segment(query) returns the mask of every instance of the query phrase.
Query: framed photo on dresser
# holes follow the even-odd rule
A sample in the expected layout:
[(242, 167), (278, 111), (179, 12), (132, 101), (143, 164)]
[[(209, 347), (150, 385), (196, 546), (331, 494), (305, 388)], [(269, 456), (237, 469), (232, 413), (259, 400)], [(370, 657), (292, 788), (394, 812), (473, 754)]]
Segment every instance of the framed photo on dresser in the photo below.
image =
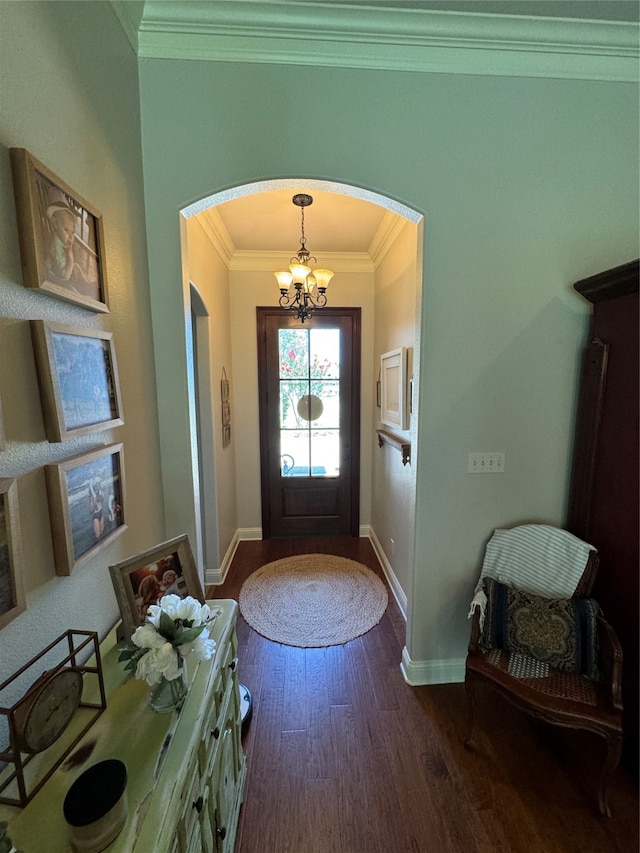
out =
[(109, 567), (114, 589), (120, 610), (125, 635), (128, 640), (135, 628), (143, 623), (150, 605), (156, 604), (163, 595), (175, 594), (182, 598), (189, 596), (204, 604), (205, 600), (203, 590), (189, 541), (187, 535), (181, 535), (175, 538), (155, 546), (148, 550)]

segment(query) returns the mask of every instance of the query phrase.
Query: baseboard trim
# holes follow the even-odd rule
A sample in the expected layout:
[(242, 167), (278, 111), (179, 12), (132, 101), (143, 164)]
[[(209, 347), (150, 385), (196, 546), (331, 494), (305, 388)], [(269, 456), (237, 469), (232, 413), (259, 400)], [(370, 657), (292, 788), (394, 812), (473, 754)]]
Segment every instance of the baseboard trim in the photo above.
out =
[(239, 528), (236, 533), (240, 541), (257, 541), (262, 540), (262, 527), (256, 527), (254, 528)]
[(377, 537), (373, 528), (369, 527), (367, 536), (369, 538), (387, 579), (397, 604), (406, 624), (407, 621), (407, 607), (408, 609), (407, 597), (398, 580), (380, 542)]
[(406, 682), (412, 686), (431, 685), (451, 683), (460, 683), (464, 681), (466, 658), (455, 658), (448, 660), (434, 660), (412, 661), (405, 646), (402, 653), (401, 671)]
[(219, 569), (207, 569), (205, 572), (205, 585), (221, 585), (225, 580), (234, 556), (241, 538), (239, 529), (236, 531), (227, 549)]

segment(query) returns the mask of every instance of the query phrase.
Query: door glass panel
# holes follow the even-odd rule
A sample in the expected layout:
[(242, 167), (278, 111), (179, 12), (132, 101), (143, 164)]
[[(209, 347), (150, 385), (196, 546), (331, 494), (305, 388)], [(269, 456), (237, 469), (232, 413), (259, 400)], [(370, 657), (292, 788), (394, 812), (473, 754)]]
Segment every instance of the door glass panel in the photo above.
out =
[(339, 374), (340, 329), (309, 329), (309, 352), (310, 374), (311, 378), (327, 379), (332, 378), (339, 379)]
[(310, 476), (310, 449), (307, 431), (289, 430), (282, 429), (281, 434), (281, 475), (289, 477)]
[(300, 402), (308, 391), (308, 383), (300, 380), (291, 381), (289, 380), (280, 380), (280, 425), (281, 429), (292, 429), (297, 430), (305, 426), (305, 422), (299, 412)]
[(289, 379), (300, 378), (307, 381), (309, 374), (309, 352), (308, 329), (279, 329), (279, 355), (280, 379)]
[(279, 329), (280, 443), (280, 472), (283, 477), (339, 477), (340, 382), (339, 377), (340, 329), (315, 328), (311, 329)]
[(339, 474), (340, 455), (339, 430), (327, 430), (317, 431), (315, 430), (311, 432), (311, 458), (312, 472), (313, 476), (328, 477), (337, 477)]

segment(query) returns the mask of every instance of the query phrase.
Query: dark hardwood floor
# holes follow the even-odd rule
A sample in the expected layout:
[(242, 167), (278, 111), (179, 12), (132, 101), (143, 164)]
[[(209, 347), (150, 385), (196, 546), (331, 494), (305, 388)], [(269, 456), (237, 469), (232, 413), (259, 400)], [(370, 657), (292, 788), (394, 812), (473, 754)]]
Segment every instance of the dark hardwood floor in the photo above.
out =
[[(472, 749), (463, 747), (466, 713), (463, 684), (411, 687), (403, 679), (399, 666), (405, 638), (405, 623), (391, 594), (389, 606), (381, 622), (367, 634), (344, 645), (320, 649), (299, 649), (264, 640), (239, 617), (239, 674), (254, 696), (253, 717), (244, 741), (248, 772), (235, 853), (492, 853), (638, 853), (638, 792), (636, 780), (620, 767), (610, 791), (611, 819), (598, 817), (593, 785), (602, 755), (599, 738), (555, 729), (525, 716), (490, 691), (479, 693), (477, 724)], [(383, 576), (368, 539), (334, 538), (240, 542), (225, 584), (208, 588), (208, 598), (237, 598), (247, 576), (267, 562), (298, 553), (334, 553), (362, 562)]]

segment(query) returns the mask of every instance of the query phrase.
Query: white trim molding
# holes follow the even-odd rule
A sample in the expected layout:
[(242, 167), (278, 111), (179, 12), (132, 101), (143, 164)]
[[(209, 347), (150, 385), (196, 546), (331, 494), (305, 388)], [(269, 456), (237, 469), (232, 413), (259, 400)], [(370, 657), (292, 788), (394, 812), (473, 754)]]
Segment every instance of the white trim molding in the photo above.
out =
[(406, 624), (407, 621), (407, 607), (408, 609), (407, 597), (398, 580), (377, 536), (373, 528), (369, 527), (368, 532), (364, 534), (370, 541), (381, 565), (397, 604)]
[(238, 529), (237, 534), (240, 541), (257, 541), (262, 540), (262, 527), (256, 527), (254, 528), (242, 528)]
[(239, 528), (236, 531), (227, 549), (219, 569), (206, 568), (205, 573), (205, 585), (220, 585), (225, 582), (230, 567), (237, 548), (240, 541), (253, 541), (262, 539), (262, 528)]
[(139, 57), (353, 68), (421, 72), (638, 82), (638, 22), (431, 10), (417, 6), (389, 8), (332, 2), (292, 2), (253, 0), (221, 0), (206, 3), (195, 0), (146, 0), (137, 29), (135, 25), (140, 4), (111, 0), (114, 9)]
[(213, 569), (207, 568), (205, 571), (205, 585), (221, 585), (225, 580), (240, 540), (239, 532), (237, 529), (228, 547), (221, 564), (218, 569)]
[(412, 686), (431, 685), (464, 682), (466, 658), (457, 658), (446, 660), (434, 660), (412, 661), (405, 646), (402, 653), (401, 671), (406, 682)]
[[(229, 262), (228, 267), (230, 271), (267, 271), (271, 273), (282, 266), (283, 251), (275, 251), (237, 250)], [(359, 272), (374, 273), (374, 265), (370, 257), (366, 252), (356, 253), (341, 253), (322, 251), (322, 261), (336, 273)]]

